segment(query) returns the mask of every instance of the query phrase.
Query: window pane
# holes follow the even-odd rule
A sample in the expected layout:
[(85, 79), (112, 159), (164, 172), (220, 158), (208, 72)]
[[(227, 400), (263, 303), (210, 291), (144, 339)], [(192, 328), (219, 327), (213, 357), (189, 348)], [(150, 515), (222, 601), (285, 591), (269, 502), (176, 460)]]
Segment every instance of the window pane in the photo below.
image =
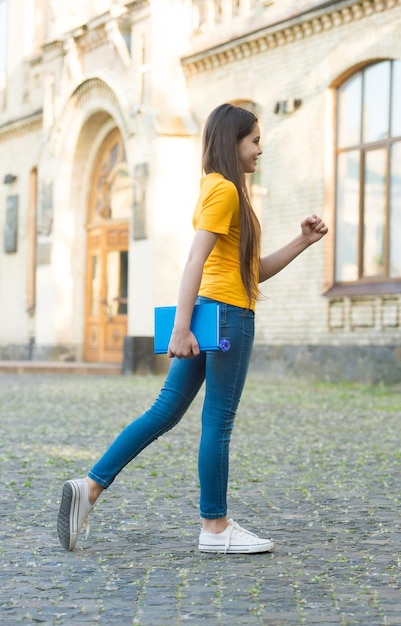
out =
[(341, 281), (350, 281), (358, 279), (358, 235), (359, 213), (359, 182), (360, 160), (358, 151), (344, 153), (339, 155), (337, 167), (337, 198), (336, 221), (336, 280)]
[(126, 315), (127, 313), (128, 281), (128, 251), (122, 251), (120, 254), (120, 270), (121, 274), (120, 283), (120, 297), (119, 304), (118, 313)]
[(363, 119), (363, 142), (371, 142), (381, 140), (388, 137), (389, 127), (389, 109), (390, 87), (390, 62), (383, 62), (374, 65), (365, 70), (364, 79), (364, 96)]
[(394, 61), (393, 64), (393, 82), (392, 87), (393, 91), (392, 100), (392, 136), (401, 136), (401, 61)]
[(385, 226), (386, 186), (386, 151), (383, 149), (367, 152), (365, 159), (364, 215), (363, 267), (363, 276), (375, 276), (384, 274), (384, 248)]
[(93, 255), (91, 261), (91, 276), (90, 299), (90, 315), (93, 317), (99, 317), (99, 308), (101, 288), (101, 266), (100, 259), (99, 255)]
[(107, 253), (107, 279), (106, 284), (107, 294), (108, 312), (111, 317), (117, 315), (118, 311), (118, 298), (120, 294), (120, 251), (111, 251)]
[(338, 146), (339, 148), (357, 145), (360, 143), (361, 127), (361, 106), (362, 84), (362, 75), (359, 73), (341, 86), (338, 92)]
[(107, 296), (108, 312), (111, 317), (121, 314), (127, 314), (128, 270), (128, 251), (109, 251), (107, 254)]
[(401, 142), (394, 144), (392, 151), (391, 180), (390, 203), (390, 277), (401, 277)]

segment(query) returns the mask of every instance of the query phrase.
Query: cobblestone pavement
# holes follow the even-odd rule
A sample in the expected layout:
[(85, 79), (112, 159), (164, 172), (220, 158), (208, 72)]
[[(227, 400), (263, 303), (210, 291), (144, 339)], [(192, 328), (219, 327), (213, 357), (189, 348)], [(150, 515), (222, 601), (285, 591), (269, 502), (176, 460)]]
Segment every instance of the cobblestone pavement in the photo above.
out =
[(372, 625), (401, 625), (401, 540), (400, 523), (401, 448), (400, 438), (401, 388), (312, 384), (288, 382), (275, 386), (250, 377), (241, 403), (231, 447), (230, 515), (245, 527), (273, 538), (277, 547), (274, 554), (224, 556), (199, 553), (197, 547), (199, 529), (197, 463), (201, 393), (182, 422), (129, 465), (99, 501), (91, 517), (91, 535), (70, 554), (59, 547), (55, 525), (63, 480), (83, 475), (122, 427), (149, 404), (163, 383), (161, 377), (48, 375), (0, 375), (1, 475), (0, 624), (84, 625), (89, 624), (148, 626), (194, 624), (215, 626)]

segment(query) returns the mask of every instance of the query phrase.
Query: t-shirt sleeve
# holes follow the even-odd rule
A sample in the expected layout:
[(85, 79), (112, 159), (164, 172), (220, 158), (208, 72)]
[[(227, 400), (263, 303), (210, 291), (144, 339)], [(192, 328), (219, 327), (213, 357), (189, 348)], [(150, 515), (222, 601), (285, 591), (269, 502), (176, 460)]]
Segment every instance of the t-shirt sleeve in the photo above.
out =
[(220, 181), (209, 190), (205, 196), (202, 203), (199, 219), (197, 226), (197, 230), (204, 230), (215, 233), (225, 235), (229, 233), (230, 226), (234, 212), (237, 210), (239, 204), (238, 193), (234, 184), (229, 181)]

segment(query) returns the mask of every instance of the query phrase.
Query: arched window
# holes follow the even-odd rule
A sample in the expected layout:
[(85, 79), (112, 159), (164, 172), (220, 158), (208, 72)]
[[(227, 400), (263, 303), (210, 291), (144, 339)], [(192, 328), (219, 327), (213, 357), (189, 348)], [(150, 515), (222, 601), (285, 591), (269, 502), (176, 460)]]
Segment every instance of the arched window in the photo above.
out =
[(96, 165), (94, 169), (92, 190), (90, 196), (89, 223), (93, 224), (104, 219), (117, 219), (121, 218), (128, 219), (130, 215), (132, 190), (125, 157), (123, 140), (119, 129), (113, 129), (104, 141), (99, 152)]
[(335, 269), (335, 284), (370, 284), (373, 294), (378, 285), (386, 284), (390, 291), (399, 290), (401, 279), (401, 61), (383, 61), (366, 67), (357, 72), (338, 88), (337, 110), (336, 165)]

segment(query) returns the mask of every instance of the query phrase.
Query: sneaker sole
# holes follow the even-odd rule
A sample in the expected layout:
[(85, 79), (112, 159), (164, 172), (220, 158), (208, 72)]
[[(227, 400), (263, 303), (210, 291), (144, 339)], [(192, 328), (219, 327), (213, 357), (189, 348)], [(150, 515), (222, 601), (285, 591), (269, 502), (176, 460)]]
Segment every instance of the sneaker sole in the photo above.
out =
[(250, 545), (238, 546), (231, 546), (226, 550), (224, 546), (215, 546), (211, 545), (199, 544), (199, 550), (203, 552), (215, 553), (238, 554), (245, 554), (256, 553), (271, 552), (274, 550), (274, 546), (273, 542), (267, 542), (263, 544), (248, 546)]
[(63, 485), (62, 497), (57, 522), (57, 530), (60, 543), (65, 550), (70, 551), (74, 549), (77, 539), (77, 532), (74, 533), (74, 518), (77, 518), (78, 512), (75, 507), (76, 499), (76, 491), (72, 482), (73, 481), (68, 481)]

